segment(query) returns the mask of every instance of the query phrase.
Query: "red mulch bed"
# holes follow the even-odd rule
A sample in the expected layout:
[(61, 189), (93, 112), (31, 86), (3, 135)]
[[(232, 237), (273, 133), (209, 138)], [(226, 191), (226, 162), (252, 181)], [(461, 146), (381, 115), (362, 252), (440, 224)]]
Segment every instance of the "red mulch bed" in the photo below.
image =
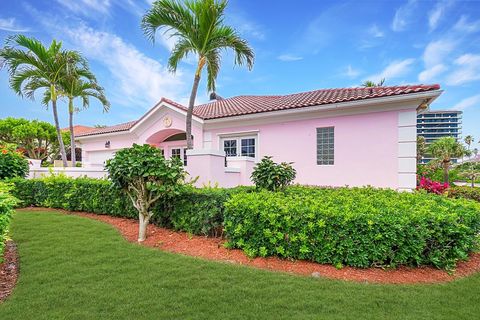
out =
[(0, 263), (0, 303), (4, 300), (10, 295), (12, 291), (15, 286), (18, 276), (19, 271), (19, 267), (18, 256), (15, 243), (12, 241), (7, 241), (6, 244), (3, 257), (3, 263)]
[[(338, 269), (331, 265), (326, 265), (308, 261), (298, 260), (292, 261), (274, 257), (249, 259), (241, 250), (227, 249), (223, 247), (224, 240), (219, 238), (210, 238), (192, 235), (182, 232), (178, 232), (152, 225), (148, 225), (147, 238), (141, 245), (158, 248), (165, 251), (212, 260), (251, 266), (257, 268), (288, 273), (361, 282), (401, 284), (424, 283), (434, 283), (445, 282), (470, 275), (480, 270), (480, 253), (471, 254), (469, 261), (459, 262), (454, 273), (450, 274), (443, 270), (424, 266), (415, 268), (401, 267), (394, 269), (369, 268), (365, 269), (349, 267)], [(130, 242), (137, 242), (138, 232), (138, 221), (130, 219), (80, 212), (70, 212), (62, 210), (57, 210), (68, 214), (72, 214), (105, 222), (110, 224), (120, 231), (123, 237)], [(45, 211), (53, 209), (33, 208), (33, 210)]]

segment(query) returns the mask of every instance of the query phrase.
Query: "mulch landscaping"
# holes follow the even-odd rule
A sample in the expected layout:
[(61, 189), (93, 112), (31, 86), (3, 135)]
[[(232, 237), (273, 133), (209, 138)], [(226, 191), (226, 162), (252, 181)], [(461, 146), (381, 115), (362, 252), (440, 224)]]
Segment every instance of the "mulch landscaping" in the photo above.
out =
[[(141, 245), (158, 248), (165, 251), (217, 261), (250, 266), (257, 268), (309, 276), (373, 283), (407, 284), (420, 283), (433, 283), (446, 282), (470, 275), (480, 270), (480, 253), (472, 254), (468, 261), (458, 262), (455, 272), (451, 273), (431, 267), (424, 266), (415, 268), (401, 267), (394, 269), (371, 268), (365, 269), (349, 267), (338, 269), (331, 265), (326, 265), (308, 261), (296, 260), (287, 260), (274, 257), (263, 258), (259, 257), (252, 259), (247, 257), (243, 251), (235, 249), (227, 249), (223, 247), (224, 239), (198, 236), (163, 228), (153, 225), (149, 225), (147, 231), (147, 238)], [(70, 212), (62, 210), (57, 211), (89, 218), (108, 223), (117, 228), (124, 238), (131, 242), (137, 242), (138, 232), (138, 221), (130, 219), (80, 212)], [(38, 208), (28, 208), (22, 210), (53, 211), (52, 209)]]
[(4, 300), (10, 295), (12, 291), (15, 286), (18, 276), (19, 270), (19, 264), (17, 251), (15, 243), (12, 241), (7, 241), (6, 244), (3, 256), (3, 263), (0, 263), (0, 303)]

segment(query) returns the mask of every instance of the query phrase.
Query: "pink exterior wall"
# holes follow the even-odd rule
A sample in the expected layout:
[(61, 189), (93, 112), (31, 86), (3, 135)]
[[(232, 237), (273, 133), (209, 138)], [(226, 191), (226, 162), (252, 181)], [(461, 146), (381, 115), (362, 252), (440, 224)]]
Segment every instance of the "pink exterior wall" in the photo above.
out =
[[(233, 127), (211, 130), (212, 138), (212, 148), (220, 148), (220, 139), (219, 134), (227, 133), (258, 130), (258, 160), (266, 155), (273, 156), (273, 160), (277, 162), (294, 162), (293, 166), (297, 171), (297, 177), (295, 182), (303, 184), (338, 186), (348, 185), (353, 186), (372, 185), (378, 187), (386, 187), (397, 188), (398, 181), (398, 152), (397, 148), (398, 134), (398, 110), (382, 112), (294, 121), (260, 125)], [(330, 166), (326, 165), (317, 165), (316, 148), (316, 128), (335, 126), (335, 164)]]

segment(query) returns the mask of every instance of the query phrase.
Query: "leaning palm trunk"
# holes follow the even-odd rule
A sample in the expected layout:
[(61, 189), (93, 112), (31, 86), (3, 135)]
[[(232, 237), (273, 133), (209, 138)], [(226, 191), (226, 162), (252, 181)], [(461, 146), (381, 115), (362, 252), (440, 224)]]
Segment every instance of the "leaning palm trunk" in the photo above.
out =
[(450, 161), (445, 161), (443, 162), (444, 170), (444, 181), (445, 183), (449, 183), (449, 167)]
[(186, 119), (186, 132), (187, 146), (188, 150), (193, 148), (192, 129), (192, 122), (193, 110), (197, 93), (200, 80), (200, 75), (197, 73), (194, 78), (194, 80), (190, 97), (189, 102)]
[(52, 99), (52, 108), (54, 116), (54, 120), (56, 129), (57, 137), (59, 144), (60, 152), (64, 168), (68, 166), (67, 158), (65, 148), (62, 136), (59, 124), (57, 108), (56, 101), (55, 99)]
[(72, 167), (76, 167), (76, 146), (74, 134), (73, 121), (73, 112), (74, 114), (73, 102), (72, 98), (69, 98), (69, 125), (71, 146), (71, 159)]

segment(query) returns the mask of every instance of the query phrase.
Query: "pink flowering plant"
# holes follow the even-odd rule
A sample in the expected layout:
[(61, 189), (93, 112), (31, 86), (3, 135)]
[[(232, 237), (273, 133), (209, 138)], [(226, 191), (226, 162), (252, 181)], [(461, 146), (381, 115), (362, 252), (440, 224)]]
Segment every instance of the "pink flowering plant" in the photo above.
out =
[(436, 181), (433, 181), (425, 177), (421, 177), (419, 182), (419, 186), (417, 186), (417, 190), (425, 190), (429, 193), (433, 193), (441, 195), (442, 194), (449, 188), (449, 184), (445, 182), (445, 183), (440, 182)]

